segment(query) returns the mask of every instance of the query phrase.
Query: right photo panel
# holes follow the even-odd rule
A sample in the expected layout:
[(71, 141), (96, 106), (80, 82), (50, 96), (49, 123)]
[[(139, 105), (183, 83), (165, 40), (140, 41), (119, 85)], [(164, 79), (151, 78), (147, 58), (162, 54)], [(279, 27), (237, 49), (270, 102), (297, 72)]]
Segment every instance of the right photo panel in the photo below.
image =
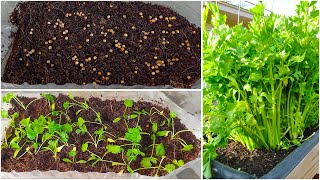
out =
[(202, 12), (203, 99), (203, 178), (230, 179), (244, 179), (255, 178), (282, 179), (286, 178), (305, 179), (319, 178), (319, 36), (319, 1), (250, 1), (212, 1), (203, 3)]

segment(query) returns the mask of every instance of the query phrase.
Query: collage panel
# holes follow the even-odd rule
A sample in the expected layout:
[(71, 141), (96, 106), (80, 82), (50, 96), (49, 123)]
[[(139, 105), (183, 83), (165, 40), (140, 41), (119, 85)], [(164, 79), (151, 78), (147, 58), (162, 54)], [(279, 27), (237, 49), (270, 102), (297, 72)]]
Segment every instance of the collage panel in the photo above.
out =
[(98, 1), (21, 1), (1, 1), (2, 45), (2, 88), (7, 89), (98, 89), (126, 89), (130, 88), (139, 89), (147, 88), (152, 89), (184, 88), (201, 89), (201, 1)]
[[(130, 91), (48, 91), (39, 92), (33, 91), (23, 91), (19, 92), (3, 91), (2, 95), (1, 146), (1, 178), (57, 178), (61, 179), (70, 178), (119, 178), (123, 179), (156, 177), (176, 179), (185, 178), (201, 178), (201, 125), (200, 120), (201, 92), (197, 91), (182, 92)], [(191, 108), (190, 103), (196, 105)]]
[(204, 83), (203, 88), (203, 177), (221, 179), (249, 179), (253, 178), (280, 179), (304, 179), (319, 178), (319, 6), (318, 1), (208, 1), (203, 3), (202, 17), (203, 78)]
[[(202, 179), (201, 155), (202, 151), (201, 140), (201, 27), (201, 1), (1, 1), (1, 152), (1, 179), (41, 178), (64, 179), (68, 178), (83, 179), (133, 179), (161, 178), (178, 179)], [(177, 89), (172, 91), (163, 89)]]

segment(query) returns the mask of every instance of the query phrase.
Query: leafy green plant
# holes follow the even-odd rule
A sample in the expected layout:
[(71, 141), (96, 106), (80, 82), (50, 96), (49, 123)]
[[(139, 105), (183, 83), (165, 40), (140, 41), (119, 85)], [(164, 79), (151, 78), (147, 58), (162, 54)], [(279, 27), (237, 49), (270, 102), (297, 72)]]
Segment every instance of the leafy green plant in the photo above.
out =
[[(125, 109), (123, 113), (122, 117), (118, 117), (113, 120), (113, 123), (117, 123), (118, 122), (122, 119), (123, 119), (123, 121), (125, 124), (127, 128), (128, 130), (129, 128), (128, 124), (126, 120), (127, 119), (133, 119), (138, 117), (138, 115), (137, 114), (127, 115), (126, 113), (128, 108), (132, 108), (133, 106), (133, 100), (129, 99), (125, 99), (124, 101)], [(140, 115), (141, 114), (143, 113), (139, 113), (139, 117)]]
[(85, 121), (82, 117), (79, 117), (77, 122), (76, 124), (78, 127), (78, 129), (76, 129), (76, 133), (79, 134), (88, 134), (92, 140), (92, 142), (88, 142), (88, 143), (92, 143), (97, 149), (98, 147), (99, 142), (105, 140), (105, 136), (103, 135), (107, 132), (102, 128), (101, 128), (97, 130), (92, 134), (87, 130), (87, 127), (85, 123), (93, 123), (89, 121)]
[[(265, 5), (259, 4), (249, 11), (254, 14), (253, 19), (246, 28), (240, 24), (232, 27), (226, 26), (226, 16), (219, 13), (218, 5), (207, 3), (203, 15), (204, 24), (202, 24), (203, 36), (203, 71), (205, 86), (203, 93), (204, 130), (205, 147), (204, 152), (204, 177), (211, 178), (210, 161), (216, 157), (215, 149), (226, 145), (227, 139), (232, 139), (240, 142), (249, 149), (261, 148), (278, 150), (282, 148), (287, 148), (288, 143), (298, 145), (307, 138), (302, 135), (305, 129), (318, 124), (319, 115), (319, 50), (318, 46), (319, 42), (317, 37), (319, 26), (319, 13), (314, 2), (301, 1), (297, 6), (296, 15), (287, 17), (272, 13), (266, 16), (264, 14)], [(205, 25), (210, 10), (212, 13), (211, 24), (213, 28), (208, 32)]]
[(86, 101), (82, 102), (77, 101), (70, 92), (69, 97), (73, 102), (65, 101), (63, 104), (63, 106), (67, 113), (69, 109), (70, 108), (74, 106), (80, 107), (82, 109), (79, 109), (76, 113), (76, 115), (79, 115), (82, 111), (91, 110), (96, 116), (95, 121), (89, 121), (92, 123), (97, 123), (101, 125), (104, 129), (107, 129), (107, 125), (103, 123), (102, 124), (101, 113), (96, 111), (95, 109), (90, 106), (89, 105)]
[(17, 112), (16, 112), (11, 115), (8, 114), (8, 111), (4, 110), (1, 110), (1, 118), (6, 119), (10, 119), (9, 127), (6, 127), (5, 130), (4, 136), (4, 140), (1, 144), (1, 150), (2, 148), (6, 148), (10, 147), (10, 144), (8, 142), (8, 138), (9, 138), (13, 135), (7, 133), (8, 129), (13, 129), (15, 125), (14, 120), (19, 117), (19, 113)]
[(43, 150), (41, 151), (51, 151), (53, 154), (54, 159), (57, 160), (58, 158), (57, 154), (60, 152), (65, 145), (58, 146), (60, 145), (58, 144), (59, 140), (57, 138), (56, 140), (52, 140), (48, 141), (48, 145), (42, 148)]
[(35, 101), (38, 99), (34, 99), (31, 101), (26, 105), (24, 105), (22, 101), (15, 95), (12, 93), (7, 93), (2, 97), (2, 101), (6, 103), (10, 103), (11, 101), (12, 100), (13, 100), (21, 107), (25, 110), (27, 110), (30, 105)]
[(77, 153), (76, 147), (72, 147), (74, 148), (69, 151), (69, 157), (71, 158), (65, 158), (61, 159), (65, 162), (70, 163), (75, 163), (75, 157)]

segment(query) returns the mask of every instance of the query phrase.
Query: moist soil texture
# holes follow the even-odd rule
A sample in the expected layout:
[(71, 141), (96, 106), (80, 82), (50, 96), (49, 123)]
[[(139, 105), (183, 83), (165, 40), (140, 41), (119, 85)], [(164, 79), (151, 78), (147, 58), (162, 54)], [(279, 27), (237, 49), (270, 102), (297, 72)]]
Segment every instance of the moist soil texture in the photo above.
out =
[[(297, 146), (293, 146), (286, 150), (278, 150), (280, 151), (272, 150), (258, 149), (250, 151), (240, 143), (234, 141), (230, 141), (226, 148), (221, 148), (217, 149), (218, 156), (217, 156), (216, 160), (235, 169), (246, 172), (250, 174), (259, 178), (266, 174), (270, 171), (285, 158), (292, 152), (297, 148)], [(318, 129), (312, 128), (307, 128), (304, 133), (304, 137), (308, 137)]]
[[(68, 146), (63, 147), (56, 160), (55, 160), (51, 151), (41, 151), (37, 154), (31, 153), (27, 153), (19, 159), (13, 157), (14, 150), (11, 148), (3, 148), (1, 152), (1, 171), (8, 172), (14, 171), (21, 172), (29, 172), (33, 170), (47, 171), (50, 170), (57, 170), (63, 172), (69, 171), (88, 172), (98, 172), (102, 173), (113, 172), (128, 172), (126, 166), (113, 166), (108, 162), (99, 162), (94, 166), (92, 166), (92, 161), (82, 164), (64, 162), (62, 158), (69, 158), (69, 153), (72, 148), (76, 146), (77, 152), (75, 159), (77, 160), (90, 158), (90, 154), (87, 150), (84, 154), (81, 150), (82, 143), (92, 141), (88, 134), (83, 135), (75, 133), (77, 128), (73, 125), (72, 131), (69, 135)], [(90, 107), (101, 113), (101, 119), (103, 124), (107, 125), (107, 127), (105, 136), (109, 138), (116, 139), (115, 137), (124, 137), (127, 128), (122, 120), (116, 123), (113, 122), (114, 119), (122, 115), (125, 109), (124, 101), (108, 100), (103, 100), (91, 97), (87, 102)], [(156, 137), (155, 144), (163, 143), (167, 157), (162, 162), (163, 166), (172, 162), (173, 159), (182, 160), (186, 163), (195, 159), (199, 156), (201, 148), (200, 142), (191, 131), (180, 133), (178, 136), (189, 144), (193, 145), (192, 151), (182, 152), (182, 145), (178, 142), (170, 140), (169, 136), (165, 137)], [(10, 100), (13, 106), (8, 113), (12, 115), (15, 111), (19, 113), (19, 118), (15, 119), (15, 123), (19, 123), (20, 119), (30, 117), (32, 121), (42, 115), (49, 114), (51, 111), (47, 101), (42, 98), (33, 102), (25, 112), (14, 100)], [(170, 113), (169, 109), (160, 107), (149, 102), (142, 101), (134, 102), (133, 108), (127, 108), (127, 115), (136, 111), (144, 109), (148, 113), (152, 107), (157, 107), (168, 118)], [(72, 123), (77, 121), (79, 116), (86, 120), (91, 120), (96, 118), (95, 114), (91, 111), (85, 110), (76, 115), (76, 112), (81, 108), (74, 106), (67, 111)], [(152, 152), (151, 146), (153, 143), (150, 136), (141, 134), (142, 138), (140, 142), (141, 146), (141, 151), (145, 153), (145, 157), (150, 157)], [(102, 157), (106, 151), (106, 146), (111, 142), (105, 141), (100, 141), (97, 148), (92, 144), (89, 143), (88, 150)], [(139, 124), (143, 132), (152, 134), (152, 124), (150, 123), (149, 116), (141, 115)], [(63, 110), (63, 103), (70, 100), (68, 96), (60, 95), (54, 98), (55, 106), (57, 111)], [(117, 154), (108, 153), (104, 158), (106, 160), (120, 162), (126, 161), (126, 156), (122, 157), (121, 153)], [(163, 116), (156, 114), (152, 116), (152, 121), (159, 123), (158, 131), (163, 131), (170, 130), (167, 125), (159, 126), (163, 120)], [(174, 118), (174, 124), (175, 132), (186, 129), (185, 125), (181, 123), (179, 118)], [(138, 156), (136, 160), (132, 161), (130, 165), (132, 169), (142, 168), (140, 164), (143, 156)], [(157, 169), (137, 170), (139, 174), (151, 176), (155, 175)], [(101, 126), (97, 124), (86, 123), (88, 131), (92, 133)], [(14, 131), (10, 127), (6, 132), (9, 143), (14, 135)], [(135, 127), (138, 119), (131, 119), (127, 121), (129, 128)], [(118, 145), (129, 144), (129, 142), (122, 140), (116, 140), (113, 144)], [(18, 97), (25, 105), (32, 100), (31, 98)], [(167, 174), (165, 170), (160, 170), (158, 175), (162, 176)], [(59, 116), (51, 116), (51, 118), (58, 123)], [(74, 97), (77, 101), (84, 102), (84, 98)], [(123, 146), (125, 153), (132, 146)], [(158, 158), (157, 162), (154, 166), (159, 165), (161, 157), (153, 156)], [(61, 123), (62, 124), (67, 122), (67, 118), (62, 118)], [(22, 153), (27, 149), (24, 147), (21, 151)]]
[(68, 2), (64, 1), (56, 2), (25, 2), (18, 4), (10, 17), (10, 22), (19, 29), (11, 35), (13, 39), (12, 50), (7, 61), (2, 79), (6, 83), (20, 84), (24, 83), (33, 84), (41, 84), (54, 83), (61, 86), (66, 83), (111, 85), (116, 84), (128, 86), (137, 85), (153, 86), (162, 85), (169, 85), (179, 88), (189, 88), (201, 77), (201, 50), (200, 45), (201, 33), (199, 28), (192, 24), (184, 17), (164, 6), (140, 2), (80, 2), (76, 1)]

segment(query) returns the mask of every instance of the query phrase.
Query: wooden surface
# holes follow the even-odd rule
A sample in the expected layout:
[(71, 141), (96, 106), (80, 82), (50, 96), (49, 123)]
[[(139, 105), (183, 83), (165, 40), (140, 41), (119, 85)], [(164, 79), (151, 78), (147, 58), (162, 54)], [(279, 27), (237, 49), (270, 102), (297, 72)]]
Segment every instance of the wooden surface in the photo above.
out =
[(296, 167), (286, 178), (287, 179), (312, 179), (318, 172), (319, 174), (319, 142), (307, 155)]

